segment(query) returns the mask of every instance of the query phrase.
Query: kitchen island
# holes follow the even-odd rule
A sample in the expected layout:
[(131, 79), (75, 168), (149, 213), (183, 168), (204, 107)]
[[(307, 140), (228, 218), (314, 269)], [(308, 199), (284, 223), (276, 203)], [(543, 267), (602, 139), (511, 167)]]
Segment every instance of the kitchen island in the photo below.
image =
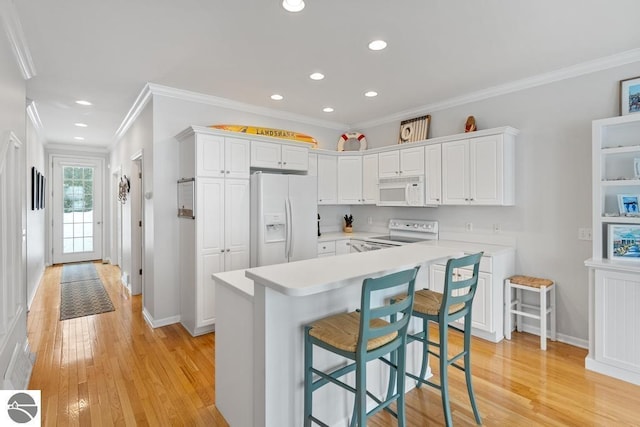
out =
[[(245, 270), (213, 274), (216, 285), (216, 406), (232, 426), (259, 426), (297, 427), (303, 424), (303, 327), (313, 321), (336, 313), (352, 311), (359, 307), (362, 282), (366, 277), (377, 277), (419, 265), (426, 269), (430, 264), (463, 255), (459, 249), (435, 247), (418, 243), (385, 250), (350, 254), (254, 268)], [(314, 393), (314, 413), (330, 425), (344, 425), (351, 414), (353, 398), (349, 393), (337, 387), (326, 386)], [(368, 389), (380, 397), (386, 390), (388, 369), (382, 363), (372, 362), (368, 365)], [(318, 349), (314, 356), (314, 362), (320, 369), (342, 365), (344, 359)], [(422, 350), (415, 344), (411, 344), (407, 356), (408, 370), (417, 372)], [(416, 283), (416, 288), (425, 287), (427, 283)], [(407, 382), (407, 388), (414, 387), (413, 382)], [(390, 295), (379, 295), (380, 300)]]

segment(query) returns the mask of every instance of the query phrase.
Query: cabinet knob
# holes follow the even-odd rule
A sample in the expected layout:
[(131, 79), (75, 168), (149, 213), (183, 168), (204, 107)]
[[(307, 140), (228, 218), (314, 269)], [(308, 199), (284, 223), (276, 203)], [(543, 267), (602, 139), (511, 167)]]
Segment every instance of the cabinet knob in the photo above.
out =
[(440, 199), (438, 198), (434, 199), (437, 201), (440, 201)]
[(229, 174), (231, 172), (227, 170), (226, 173), (227, 174)]
[(220, 253), (224, 253), (225, 251), (226, 250), (222, 249), (221, 248)]
[(286, 163), (288, 162), (283, 162), (284, 165), (288, 164)]
[(281, 165), (283, 163), (280, 161), (279, 160), (278, 165)]
[(474, 198), (471, 198), (468, 200), (473, 201), (474, 201)]
[(399, 171), (399, 174), (402, 174), (403, 172), (404, 171)]
[(230, 249), (226, 249), (226, 252), (230, 252)]
[(224, 170), (220, 170), (220, 173), (223, 174), (224, 174), (225, 171)]
[(469, 201), (469, 199), (467, 198), (465, 198), (465, 201)]

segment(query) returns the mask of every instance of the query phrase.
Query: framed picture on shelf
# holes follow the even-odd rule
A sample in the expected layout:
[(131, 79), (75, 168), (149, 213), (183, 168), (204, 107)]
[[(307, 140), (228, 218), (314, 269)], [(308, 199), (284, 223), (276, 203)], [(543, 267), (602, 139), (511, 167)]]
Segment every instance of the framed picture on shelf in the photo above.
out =
[(640, 262), (640, 225), (610, 224), (608, 227), (608, 258), (611, 260), (628, 260)]
[(636, 179), (640, 179), (640, 158), (634, 158), (634, 175)]
[(619, 213), (622, 215), (633, 214), (640, 215), (639, 207), (640, 195), (621, 194), (617, 196), (618, 198)]
[(640, 76), (620, 81), (620, 114), (623, 115), (640, 112)]

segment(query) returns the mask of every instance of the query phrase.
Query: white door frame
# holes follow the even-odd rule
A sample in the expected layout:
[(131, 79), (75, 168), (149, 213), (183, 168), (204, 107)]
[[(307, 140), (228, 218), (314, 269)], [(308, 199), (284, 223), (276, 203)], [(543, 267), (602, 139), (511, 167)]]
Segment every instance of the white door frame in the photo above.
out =
[(103, 259), (106, 252), (104, 247), (105, 241), (104, 225), (105, 211), (105, 159), (101, 157), (78, 155), (55, 154), (53, 153), (49, 155), (49, 169), (50, 182), (49, 186), (51, 193), (51, 199), (47, 210), (49, 211), (51, 220), (49, 238), (49, 253), (51, 257), (51, 263), (55, 263), (54, 243), (54, 232), (55, 214), (54, 209), (55, 203), (54, 196), (54, 191), (57, 185), (54, 170), (54, 163), (58, 159), (72, 163), (76, 162), (80, 164), (84, 161), (96, 162), (100, 164), (101, 172), (100, 179), (101, 193), (99, 197), (100, 207), (99, 215), (95, 216), (97, 212), (94, 213), (94, 218), (100, 218), (100, 228), (96, 229), (94, 220), (94, 229), (100, 233), (100, 259)]
[(110, 219), (111, 223), (110, 229), (111, 231), (111, 242), (110, 261), (112, 265), (116, 265), (122, 268), (122, 203), (118, 201), (119, 185), (122, 173), (122, 167), (118, 166), (111, 174), (111, 190), (109, 198), (112, 204), (111, 208), (112, 214)]
[[(137, 189), (131, 193), (131, 254), (132, 258), (131, 269), (132, 267), (131, 276), (130, 287), (132, 295), (142, 294), (144, 308), (145, 280), (146, 273), (145, 270), (145, 225), (144, 199), (144, 161), (143, 150), (141, 149), (134, 153), (130, 158), (132, 162), (131, 169), (132, 175), (140, 172), (140, 177), (131, 175), (132, 189)], [(132, 261), (139, 258), (139, 265), (134, 265)], [(142, 221), (142, 226), (137, 225), (136, 221)], [(144, 272), (141, 276), (138, 272), (139, 268)], [(138, 208), (138, 212), (134, 212), (134, 205)], [(134, 257), (134, 253), (138, 254)]]

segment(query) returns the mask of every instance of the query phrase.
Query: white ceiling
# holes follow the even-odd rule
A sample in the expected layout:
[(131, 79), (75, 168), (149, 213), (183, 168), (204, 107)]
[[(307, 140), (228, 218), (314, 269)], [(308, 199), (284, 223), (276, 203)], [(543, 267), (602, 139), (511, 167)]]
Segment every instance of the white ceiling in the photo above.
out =
[[(346, 127), (499, 85), (640, 47), (640, 1), (632, 0), (305, 0), (306, 8), (296, 15), (281, 8), (281, 0), (72, 0), (15, 0), (15, 6), (38, 74), (27, 83), (27, 96), (36, 102), (46, 140), (51, 143), (75, 143), (73, 136), (85, 136), (84, 146), (110, 146), (120, 124), (147, 82), (193, 91), (346, 125)], [(379, 37), (389, 42), (386, 51), (374, 52), (367, 50), (368, 42)], [(317, 70), (327, 75), (323, 81), (311, 81), (308, 75)], [(89, 99), (95, 106), (83, 108), (73, 102), (78, 99)], [(375, 99), (362, 96), (367, 89), (380, 93)], [(269, 98), (275, 92), (286, 98), (276, 103)], [(321, 112), (326, 105), (335, 108), (334, 114)], [(85, 130), (74, 126), (75, 121), (89, 124)]]

